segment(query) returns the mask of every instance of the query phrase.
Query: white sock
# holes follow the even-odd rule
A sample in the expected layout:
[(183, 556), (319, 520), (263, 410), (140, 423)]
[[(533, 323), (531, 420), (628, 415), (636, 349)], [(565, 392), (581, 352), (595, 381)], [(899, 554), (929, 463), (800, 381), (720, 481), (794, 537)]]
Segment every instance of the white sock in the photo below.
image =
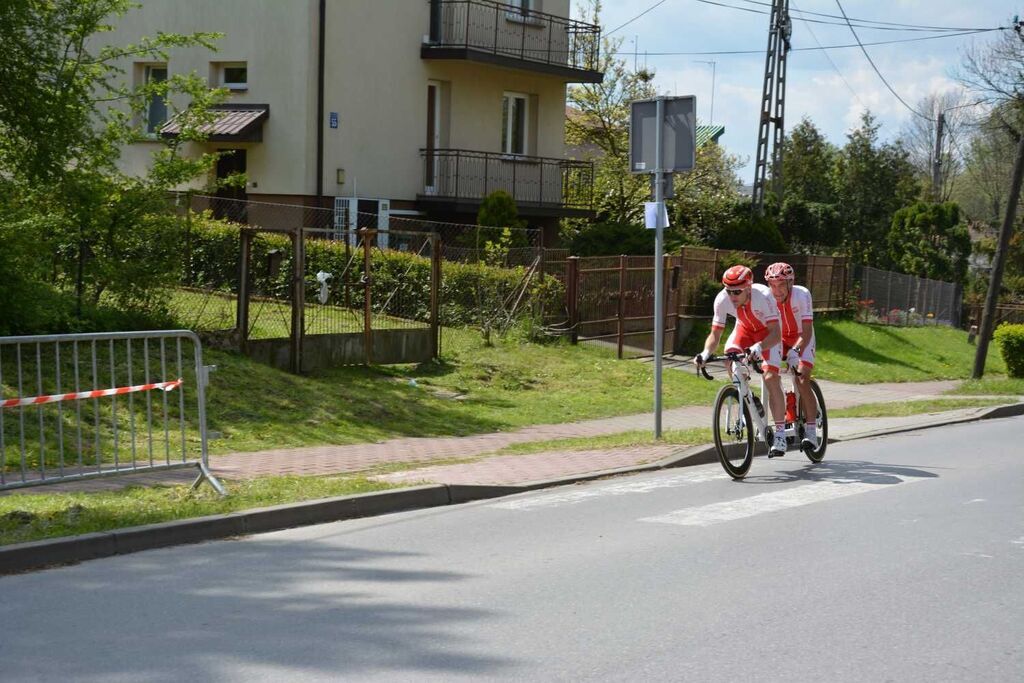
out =
[(805, 428), (805, 435), (811, 438), (816, 438), (816, 425), (807, 425)]

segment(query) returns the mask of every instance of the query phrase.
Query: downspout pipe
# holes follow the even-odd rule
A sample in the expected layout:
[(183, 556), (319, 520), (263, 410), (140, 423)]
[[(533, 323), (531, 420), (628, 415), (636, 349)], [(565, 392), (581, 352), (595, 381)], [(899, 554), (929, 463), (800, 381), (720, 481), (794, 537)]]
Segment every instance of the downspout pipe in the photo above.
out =
[(316, 192), (318, 208), (324, 206), (323, 182), (324, 172), (324, 144), (325, 70), (326, 0), (319, 0), (318, 45), (317, 104)]

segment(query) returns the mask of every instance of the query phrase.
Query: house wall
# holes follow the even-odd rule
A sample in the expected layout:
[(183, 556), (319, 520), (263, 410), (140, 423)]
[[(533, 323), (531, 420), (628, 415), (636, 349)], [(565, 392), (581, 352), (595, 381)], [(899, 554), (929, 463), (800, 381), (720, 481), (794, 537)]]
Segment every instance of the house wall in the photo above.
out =
[[(209, 79), (213, 76), (212, 63), (246, 61), (248, 68), (248, 91), (231, 93), (229, 100), (241, 103), (270, 103), (270, 116), (263, 126), (263, 143), (207, 143), (207, 149), (237, 147), (246, 149), (250, 179), (258, 184), (251, 191), (268, 191), (283, 194), (308, 193), (315, 183), (313, 167), (306, 159), (315, 158), (316, 48), (316, 0), (219, 0), (215, 2), (200, 0), (149, 0), (138, 9), (131, 10), (116, 24), (114, 32), (102, 34), (104, 44), (128, 44), (160, 31), (177, 33), (216, 32), (225, 34), (217, 42), (217, 53), (201, 48), (174, 49), (169, 52), (168, 66), (169, 76), (194, 72)], [(123, 153), (122, 169), (133, 174), (143, 173), (159, 143), (135, 144)], [(119, 64), (133, 80), (139, 78), (138, 70), (127, 58)]]
[[(327, 0), (323, 191), (325, 195), (375, 197), (412, 202), (423, 189), (423, 163), (419, 150), (426, 146), (427, 84), (431, 79), (443, 83), (442, 146), (460, 149), (500, 152), (503, 92), (530, 94), (528, 155), (563, 158), (565, 83), (560, 77), (457, 60), (425, 60), (420, 57), (421, 44), (429, 32), (429, 3), (424, 0)], [(230, 102), (270, 104), (261, 143), (205, 143), (205, 149), (246, 148), (250, 195), (315, 195), (318, 0), (148, 0), (117, 23), (115, 31), (102, 35), (105, 44), (127, 44), (158, 31), (185, 33), (212, 31), (223, 33), (216, 53), (196, 48), (172, 50), (168, 59), (169, 75), (193, 72), (209, 78), (215, 74), (212, 65), (219, 62), (247, 62), (249, 90), (230, 94)], [(135, 144), (123, 154), (122, 169), (133, 174), (143, 173), (158, 142)], [(536, 9), (568, 16), (569, 0), (542, 0)], [(138, 78), (139, 67), (126, 60), (121, 64), (130, 78)], [(338, 128), (330, 129), (329, 112), (338, 112)], [(345, 184), (337, 184), (337, 168), (345, 171)]]

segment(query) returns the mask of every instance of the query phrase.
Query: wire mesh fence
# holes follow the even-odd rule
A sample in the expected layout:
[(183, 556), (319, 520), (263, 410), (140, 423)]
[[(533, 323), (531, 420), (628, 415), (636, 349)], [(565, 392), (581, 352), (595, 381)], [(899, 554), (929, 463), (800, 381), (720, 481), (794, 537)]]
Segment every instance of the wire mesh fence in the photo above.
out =
[(436, 350), (490, 341), (492, 335), (502, 335), (524, 320), (535, 320), (543, 306), (536, 301), (544, 273), (540, 230), (525, 228), (507, 228), (439, 222), (416, 217), (359, 211), (362, 200), (338, 201), (334, 209), (255, 202), (203, 195), (180, 195), (176, 203), (186, 224), (181, 283), (170, 298), (176, 318), (198, 330), (224, 338), (226, 344), (244, 346), (247, 341), (400, 330), (434, 330)]
[(903, 326), (944, 325), (957, 327), (961, 325), (962, 303), (962, 290), (957, 284), (912, 276), (859, 265), (853, 269), (852, 277), (857, 295), (857, 319), (868, 323)]

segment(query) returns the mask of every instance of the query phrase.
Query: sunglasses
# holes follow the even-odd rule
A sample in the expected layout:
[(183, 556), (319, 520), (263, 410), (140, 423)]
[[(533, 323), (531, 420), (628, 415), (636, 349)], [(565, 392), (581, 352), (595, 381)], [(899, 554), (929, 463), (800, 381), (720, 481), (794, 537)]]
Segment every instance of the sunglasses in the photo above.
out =
[(743, 293), (744, 289), (726, 289), (727, 294), (730, 295), (734, 296), (738, 296)]

